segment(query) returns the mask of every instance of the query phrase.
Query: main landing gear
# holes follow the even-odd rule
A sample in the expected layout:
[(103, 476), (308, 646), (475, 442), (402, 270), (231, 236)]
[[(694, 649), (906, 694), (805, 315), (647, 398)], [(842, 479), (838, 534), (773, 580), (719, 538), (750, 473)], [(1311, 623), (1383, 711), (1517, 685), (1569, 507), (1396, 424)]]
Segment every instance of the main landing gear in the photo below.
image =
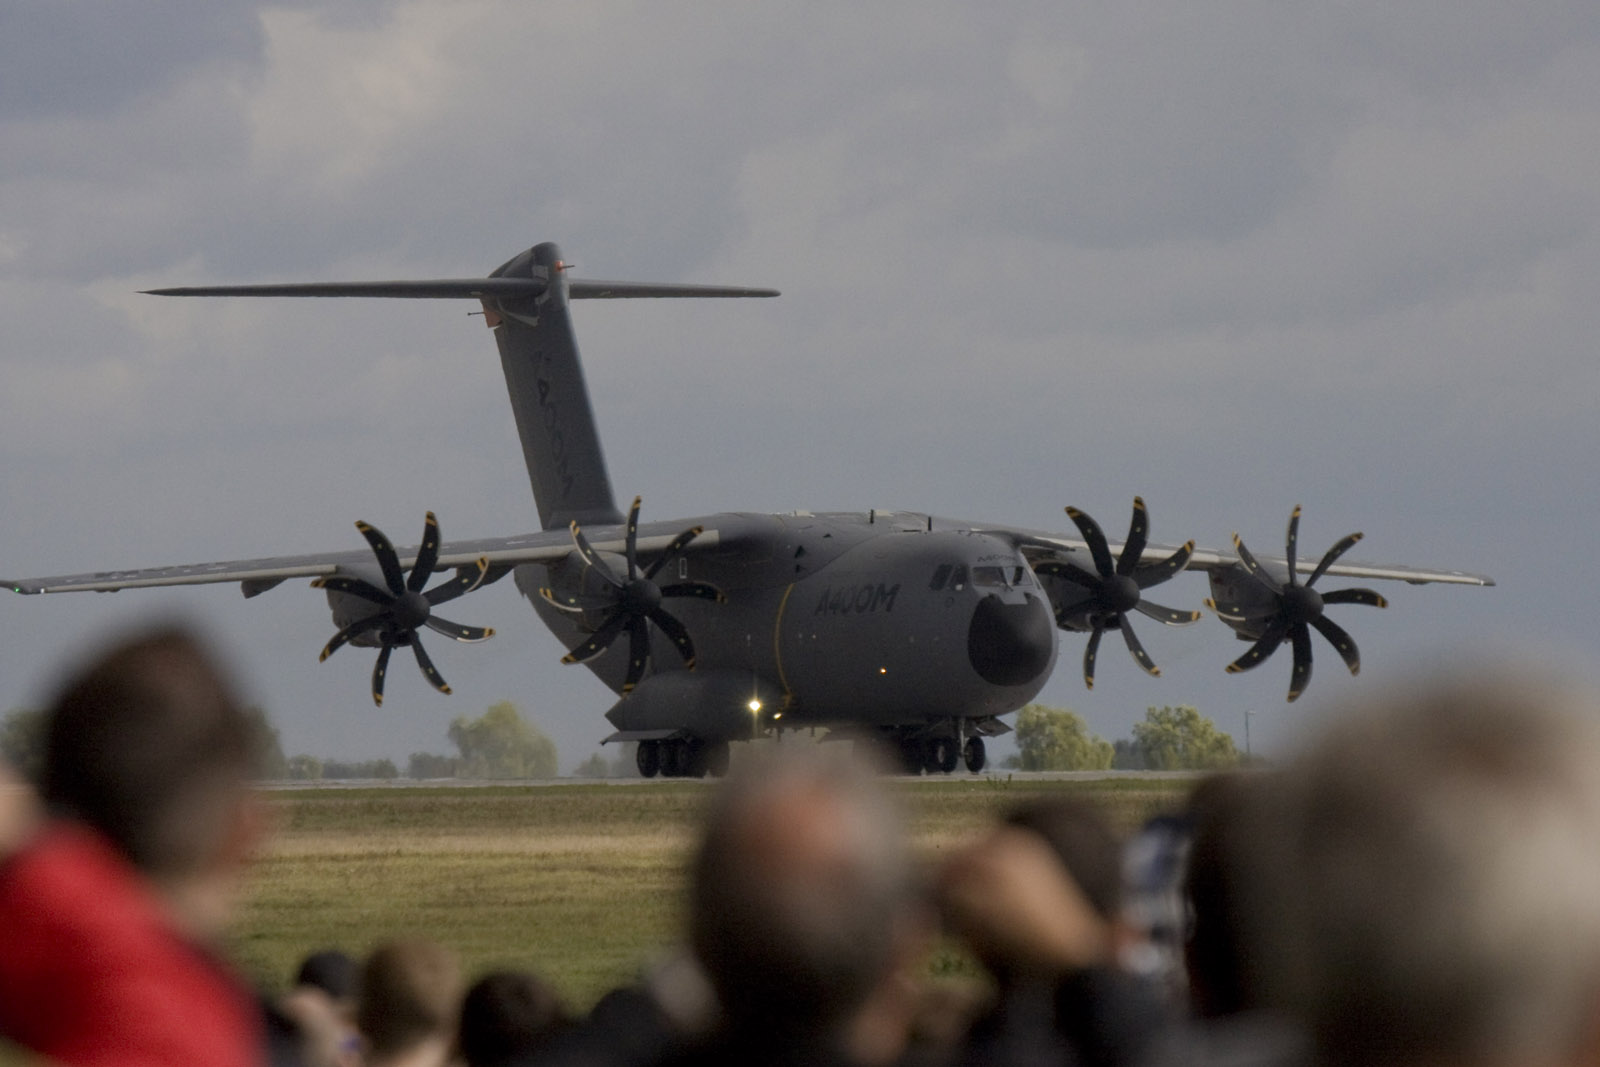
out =
[(652, 778), (658, 775), (669, 778), (701, 778), (708, 775), (719, 778), (726, 774), (729, 766), (729, 745), (726, 740), (714, 741), (691, 737), (639, 741), (636, 753), (636, 765), (642, 777)]
[(982, 737), (975, 734), (963, 741), (956, 732), (932, 734), (904, 732), (892, 739), (903, 772), (909, 774), (951, 774), (963, 763), (970, 773), (980, 773), (986, 765), (986, 749)]

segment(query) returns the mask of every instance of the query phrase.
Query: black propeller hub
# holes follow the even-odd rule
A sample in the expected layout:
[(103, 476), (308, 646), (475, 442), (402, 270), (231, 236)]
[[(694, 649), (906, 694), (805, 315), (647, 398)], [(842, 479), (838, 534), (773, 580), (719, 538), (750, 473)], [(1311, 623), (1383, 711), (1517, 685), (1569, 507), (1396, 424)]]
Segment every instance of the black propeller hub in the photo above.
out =
[(1323, 615), (1324, 609), (1324, 601), (1320, 594), (1309, 586), (1298, 585), (1283, 588), (1281, 592), (1282, 617), (1291, 625), (1307, 624)]
[(662, 599), (662, 593), (656, 583), (647, 578), (639, 577), (627, 582), (623, 587), (619, 597), (621, 609), (632, 614), (646, 614), (660, 606)]
[(424, 624), (431, 614), (431, 605), (421, 593), (408, 590), (394, 599), (389, 609), (392, 620), (398, 628), (408, 631), (413, 631)]
[(1118, 614), (1132, 610), (1138, 605), (1141, 599), (1140, 588), (1133, 578), (1118, 574), (1114, 574), (1104, 580), (1098, 592), (1099, 605), (1104, 611)]

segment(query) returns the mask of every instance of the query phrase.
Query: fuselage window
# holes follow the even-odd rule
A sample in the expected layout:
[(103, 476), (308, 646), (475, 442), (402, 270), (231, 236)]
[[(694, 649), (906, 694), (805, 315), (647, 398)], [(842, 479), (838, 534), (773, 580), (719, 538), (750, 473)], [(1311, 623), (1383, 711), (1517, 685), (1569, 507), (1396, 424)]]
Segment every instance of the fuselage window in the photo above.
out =
[(937, 567), (931, 580), (929, 586), (930, 590), (936, 591), (942, 589), (948, 579), (953, 568), (951, 564), (942, 564)]

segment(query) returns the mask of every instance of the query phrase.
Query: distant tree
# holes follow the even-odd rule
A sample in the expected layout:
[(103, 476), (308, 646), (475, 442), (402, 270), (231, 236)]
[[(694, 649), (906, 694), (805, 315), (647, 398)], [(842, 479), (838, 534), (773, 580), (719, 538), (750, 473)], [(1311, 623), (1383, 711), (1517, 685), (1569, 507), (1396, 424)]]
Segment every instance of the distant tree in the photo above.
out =
[(1133, 742), (1141, 754), (1145, 767), (1154, 770), (1210, 770), (1237, 766), (1240, 762), (1240, 754), (1231, 736), (1217, 728), (1216, 724), (1192, 706), (1165, 707), (1147, 709), (1145, 721), (1133, 727)]
[(583, 778), (611, 778), (612, 764), (601, 752), (594, 752), (574, 769), (573, 776)]
[(1111, 744), (1090, 732), (1084, 720), (1073, 711), (1029, 703), (1018, 714), (1015, 726), (1020, 768), (1024, 770), (1085, 770), (1106, 769), (1111, 766), (1113, 751)]
[(459, 758), (440, 754), (416, 752), (409, 757), (406, 777), (413, 779), (435, 779), (456, 777), (459, 763)]
[(558, 775), (558, 760), (555, 745), (543, 732), (523, 719), (514, 704), (509, 701), (500, 701), (490, 706), (482, 717), (474, 719), (459, 716), (449, 725), (448, 736), (460, 752), (459, 775), (476, 778), (549, 778)]
[(23, 777), (36, 781), (43, 767), (46, 726), (46, 713), (41, 710), (19, 708), (8, 711), (0, 722), (0, 757)]
[(323, 766), (321, 760), (306, 754), (298, 754), (287, 761), (288, 778), (296, 780), (320, 780), (323, 776)]
[(260, 772), (264, 780), (281, 780), (289, 777), (288, 760), (282, 747), (279, 731), (271, 723), (264, 709), (258, 706), (251, 706), (246, 709), (246, 714), (252, 722), (259, 736), (261, 757)]
[(322, 761), (322, 777), (332, 779), (379, 779), (388, 780), (398, 777), (398, 771), (393, 761), (383, 757), (381, 759), (362, 761), (346, 761), (330, 760)]
[(1113, 745), (1113, 755), (1112, 768), (1119, 770), (1144, 770), (1149, 769), (1146, 764), (1144, 751), (1137, 742), (1129, 738), (1116, 739)]

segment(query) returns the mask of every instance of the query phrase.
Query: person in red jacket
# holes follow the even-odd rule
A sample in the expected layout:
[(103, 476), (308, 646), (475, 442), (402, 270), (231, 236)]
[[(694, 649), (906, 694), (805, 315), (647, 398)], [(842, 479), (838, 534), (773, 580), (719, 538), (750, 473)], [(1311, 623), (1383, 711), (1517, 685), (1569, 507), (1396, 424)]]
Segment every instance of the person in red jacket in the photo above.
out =
[(164, 630), (124, 642), (71, 679), (48, 715), (45, 761), (38, 789), (48, 815), (38, 831), (0, 864), (0, 1035), (61, 1065), (254, 1067), (265, 1059), (261, 1012), (253, 993), (236, 979), (214, 950), (231, 912), (247, 861), (261, 836), (265, 818), (252, 789), (260, 745), (259, 730), (236, 700), (220, 669), (195, 640), (180, 630)]

